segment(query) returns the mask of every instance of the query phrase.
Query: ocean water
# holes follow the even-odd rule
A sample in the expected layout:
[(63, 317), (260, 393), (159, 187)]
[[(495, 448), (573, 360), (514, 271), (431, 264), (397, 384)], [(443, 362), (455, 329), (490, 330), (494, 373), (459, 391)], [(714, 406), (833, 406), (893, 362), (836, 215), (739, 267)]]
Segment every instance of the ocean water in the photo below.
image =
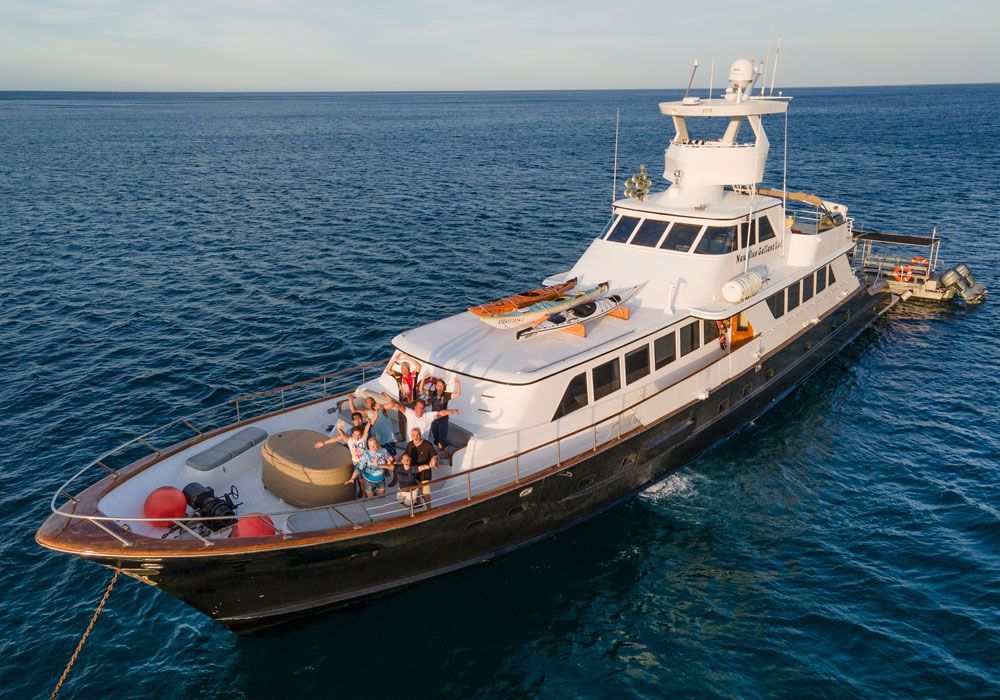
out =
[[(678, 93), (645, 91), (282, 95), (0, 93), (0, 517), (0, 696), (39, 697), (51, 691), (111, 574), (102, 567), (39, 549), (32, 539), (53, 491), (71, 472), (107, 448), (188, 412), (235, 396), (385, 356), (394, 333), (567, 269), (608, 217), (615, 109), (622, 109), (619, 183), (643, 162), (656, 179), (671, 127), (655, 104)], [(356, 610), (321, 616), (263, 636), (241, 639), (153, 588), (122, 577), (64, 689), (66, 697), (284, 697), (302, 695), (453, 697), (873, 696), (994, 697), (1000, 694), (1000, 434), (995, 298), (979, 308), (906, 307), (893, 312), (772, 411), (659, 485), (579, 527), (509, 556), (425, 583)], [(965, 261), (997, 295), (1000, 150), (1000, 85), (796, 90), (788, 124), (789, 186), (844, 202), (865, 227), (925, 233), (938, 226), (947, 263)], [(784, 121), (770, 117), (769, 183), (780, 185)]]

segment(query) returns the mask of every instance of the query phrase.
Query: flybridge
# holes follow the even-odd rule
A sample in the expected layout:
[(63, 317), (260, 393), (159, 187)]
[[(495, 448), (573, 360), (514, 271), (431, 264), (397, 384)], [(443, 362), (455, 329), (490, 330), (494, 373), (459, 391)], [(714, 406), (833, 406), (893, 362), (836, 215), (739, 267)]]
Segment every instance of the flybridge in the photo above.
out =
[[(662, 114), (672, 117), (676, 133), (665, 153), (664, 177), (673, 184), (659, 198), (672, 205), (689, 203), (712, 204), (722, 201), (725, 186), (752, 186), (762, 181), (769, 148), (769, 142), (761, 121), (762, 115), (787, 113), (787, 98), (768, 98), (751, 95), (754, 79), (760, 73), (748, 59), (737, 59), (730, 68), (729, 85), (723, 99), (703, 100), (697, 97), (686, 97), (681, 101), (660, 103), (659, 108)], [(728, 118), (729, 122), (721, 138), (709, 140), (691, 138), (686, 120), (693, 117)], [(753, 141), (741, 143), (738, 139), (745, 122), (752, 131)]]

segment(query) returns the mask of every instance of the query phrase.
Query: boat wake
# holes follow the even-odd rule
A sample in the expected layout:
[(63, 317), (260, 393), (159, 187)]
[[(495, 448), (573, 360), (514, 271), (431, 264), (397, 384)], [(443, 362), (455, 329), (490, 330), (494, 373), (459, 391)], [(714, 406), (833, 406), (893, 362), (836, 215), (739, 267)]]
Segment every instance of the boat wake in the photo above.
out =
[(653, 484), (640, 493), (641, 498), (658, 501), (668, 498), (691, 498), (696, 492), (694, 480), (690, 475), (676, 473), (663, 480)]

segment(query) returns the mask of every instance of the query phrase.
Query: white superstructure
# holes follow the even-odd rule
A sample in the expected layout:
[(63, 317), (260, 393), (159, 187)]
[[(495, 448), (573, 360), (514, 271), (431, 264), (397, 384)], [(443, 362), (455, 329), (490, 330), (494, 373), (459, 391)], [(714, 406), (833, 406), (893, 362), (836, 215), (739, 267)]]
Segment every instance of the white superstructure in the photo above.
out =
[[(735, 62), (725, 98), (710, 100), (694, 98), (659, 104), (660, 111), (672, 119), (675, 135), (666, 148), (664, 175), (670, 186), (647, 197), (618, 199), (607, 227), (570, 269), (547, 278), (546, 285), (577, 277), (581, 289), (610, 279), (612, 291), (644, 285), (632, 305), (629, 320), (607, 317), (591, 324), (586, 337), (555, 334), (518, 341), (513, 333), (491, 329), (470, 313), (461, 313), (397, 335), (392, 344), (424, 364), (423, 374), (461, 377), (463, 390), (456, 422), (474, 434), (467, 447), (455, 456), (455, 469), (475, 466), (599, 421), (676, 382), (677, 386), (636, 408), (626, 419), (634, 427), (657, 419), (754, 365), (763, 354), (781, 345), (859, 286), (845, 255), (852, 249), (851, 222), (843, 205), (809, 198), (810, 211), (792, 210), (781, 192), (771, 197), (760, 192), (769, 146), (762, 117), (786, 114), (789, 99), (750, 96), (749, 60)], [(698, 139), (699, 122), (724, 120), (721, 138)], [(394, 380), (385, 374), (370, 385), (395, 392)], [(541, 451), (531, 457), (540, 467), (550, 456)]]

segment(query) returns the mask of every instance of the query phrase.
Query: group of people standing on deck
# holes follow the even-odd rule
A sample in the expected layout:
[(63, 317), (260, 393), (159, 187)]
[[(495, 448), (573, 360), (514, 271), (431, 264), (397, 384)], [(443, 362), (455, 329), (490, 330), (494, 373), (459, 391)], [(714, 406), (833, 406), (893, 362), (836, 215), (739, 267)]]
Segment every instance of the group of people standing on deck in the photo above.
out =
[[(314, 444), (317, 449), (336, 442), (346, 444), (355, 468), (346, 484), (360, 484), (364, 497), (383, 496), (386, 486), (399, 485), (396, 499), (409, 506), (422, 503), (427, 510), (431, 508), (430, 482), (440, 462), (439, 452), (450, 458), (452, 454), (447, 442), (449, 415), (458, 413), (458, 409), (448, 409), (449, 402), (460, 396), (461, 388), (457, 377), (453, 379), (453, 391), (449, 391), (444, 379), (428, 376), (420, 379), (421, 364), (397, 351), (389, 363), (389, 374), (397, 380), (399, 387), (398, 399), (382, 393), (382, 404), (372, 396), (365, 397), (364, 408), (356, 407), (354, 393), (348, 398), (352, 412), (350, 426), (341, 420), (332, 429), (329, 438)], [(396, 409), (400, 417), (400, 429), (408, 441), (401, 455), (397, 456), (397, 450), (388, 413), (389, 409)], [(399, 370), (393, 369), (399, 360)]]

